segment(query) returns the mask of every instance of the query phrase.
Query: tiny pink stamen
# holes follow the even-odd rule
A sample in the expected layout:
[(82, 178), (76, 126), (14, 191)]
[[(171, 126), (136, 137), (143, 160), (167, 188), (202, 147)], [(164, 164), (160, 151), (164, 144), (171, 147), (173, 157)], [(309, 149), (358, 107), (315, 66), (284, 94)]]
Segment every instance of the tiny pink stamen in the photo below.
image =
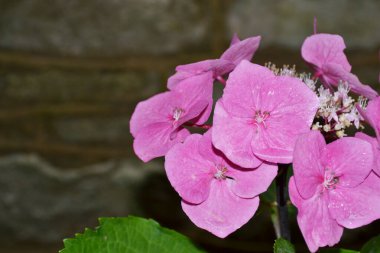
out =
[(184, 109), (177, 107), (173, 110), (173, 112), (172, 119), (174, 120), (173, 124), (177, 122), (181, 117), (182, 115), (185, 111)]
[(324, 178), (323, 186), (327, 189), (331, 189), (331, 188), (335, 189), (337, 184), (339, 183), (339, 177), (336, 176), (334, 172), (330, 171), (331, 170), (327, 168), (325, 171)]
[(262, 112), (259, 110), (255, 112), (254, 121), (254, 125), (258, 126), (262, 124), (266, 128), (265, 120), (270, 116), (270, 113), (265, 111), (263, 112)]
[(224, 179), (228, 178), (226, 174), (228, 171), (228, 170), (224, 165), (220, 165), (220, 164), (216, 166), (216, 171), (214, 175), (214, 179), (215, 178), (218, 180), (226, 180)]

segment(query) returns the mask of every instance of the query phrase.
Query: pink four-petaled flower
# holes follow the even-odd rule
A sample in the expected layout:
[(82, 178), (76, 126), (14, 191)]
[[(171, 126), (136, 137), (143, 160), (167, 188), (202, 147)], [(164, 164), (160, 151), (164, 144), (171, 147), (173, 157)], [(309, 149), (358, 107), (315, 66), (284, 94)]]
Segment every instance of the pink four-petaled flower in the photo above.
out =
[(214, 123), (212, 140), (215, 147), (219, 149), (233, 162), (243, 167), (252, 168), (259, 166), (263, 160), (276, 163), (291, 163), (293, 156), (293, 149), (297, 136), (309, 131), (319, 103), (316, 95), (301, 81), (297, 78), (286, 76), (276, 76), (270, 69), (243, 60), (230, 75), (222, 97), (216, 104), (214, 115)]
[(182, 208), (191, 220), (194, 223), (199, 227), (207, 230), (217, 236), (223, 238), (236, 230), (246, 223), (253, 216), (257, 209), (259, 204), (259, 194), (267, 190), (267, 189), (277, 173), (277, 166), (264, 163), (259, 167), (255, 169), (244, 169), (228, 161), (221, 152), (213, 148), (211, 141), (211, 135), (210, 131), (203, 135), (196, 134), (192, 135), (186, 139), (184, 143), (176, 145), (169, 151), (165, 158), (165, 167), (168, 178), (171, 184), (182, 198)]
[(189, 131), (182, 126), (187, 122), (191, 121), (198, 124), (202, 124), (208, 119), (211, 112), (210, 103), (212, 104), (212, 83), (213, 85), (212, 73), (205, 73), (201, 75), (194, 76), (179, 83), (176, 90), (158, 94), (138, 104), (130, 120), (130, 130), (134, 138), (133, 146), (136, 154), (142, 160), (146, 162), (156, 157), (164, 156), (172, 146), (179, 142), (183, 142), (186, 137), (190, 135)]
[(346, 47), (343, 39), (340, 35), (326, 34), (321, 34), (310, 35), (303, 43), (301, 51), (303, 59), (314, 67), (316, 72), (314, 76), (322, 78), (323, 84), (329, 88), (332, 86), (338, 86), (339, 81), (347, 82), (351, 90), (356, 93), (372, 99), (379, 95), (378, 93), (369, 86), (361, 83), (357, 77), (357, 76), (351, 73), (351, 67), (344, 52)]
[(293, 168), (294, 174), (289, 183), (289, 190), (291, 201), (298, 209), (297, 221), (310, 251), (315, 252), (319, 247), (332, 246), (340, 240), (344, 228), (356, 228), (370, 223), (380, 217), (380, 189), (379, 178), (371, 171), (373, 159), (372, 147), (368, 142), (352, 137), (342, 138), (327, 145), (320, 131), (309, 131), (311, 132), (298, 138), (294, 152)]

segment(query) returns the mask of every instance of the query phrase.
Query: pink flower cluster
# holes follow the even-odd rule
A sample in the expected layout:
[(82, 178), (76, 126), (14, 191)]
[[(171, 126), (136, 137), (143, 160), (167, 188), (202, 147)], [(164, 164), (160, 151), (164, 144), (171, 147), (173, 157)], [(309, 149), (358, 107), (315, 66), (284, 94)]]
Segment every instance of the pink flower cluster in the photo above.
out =
[[(289, 183), (289, 191), (292, 203), (298, 208), (298, 224), (310, 250), (314, 252), (320, 247), (336, 244), (340, 239), (344, 228), (357, 228), (380, 218), (380, 99), (376, 91), (361, 82), (351, 71), (351, 67), (344, 53), (345, 45), (340, 35), (314, 34), (306, 39), (301, 50), (303, 58), (315, 71), (311, 80), (288, 70), (275, 71), (267, 66), (262, 66), (250, 62), (260, 43), (260, 36), (241, 40), (234, 35), (230, 46), (219, 58), (178, 66), (175, 74), (168, 79), (168, 91), (154, 96), (138, 104), (130, 122), (130, 131), (134, 138), (134, 149), (138, 157), (145, 162), (157, 157), (165, 156), (165, 170), (171, 184), (182, 198), (182, 208), (193, 223), (219, 237), (223, 238), (247, 223), (257, 210), (259, 203), (259, 195), (267, 190), (277, 174), (278, 164), (293, 164), (294, 174)], [(340, 105), (339, 100), (353, 102), (346, 92), (351, 91), (370, 99), (367, 107), (360, 105), (352, 106), (346, 116), (356, 113), (376, 130), (377, 139), (359, 132), (353, 137), (340, 136), (326, 145), (324, 131), (319, 131), (317, 112), (321, 112), (321, 95), (316, 92), (314, 85), (319, 81), (332, 92), (342, 83), (347, 87), (343, 93), (339, 90), (334, 101)], [(225, 86), (222, 97), (213, 103), (213, 83), (220, 83)], [(203, 134), (191, 133), (195, 128), (206, 129)], [(213, 110), (212, 125), (206, 125)], [(331, 111), (325, 102), (323, 112)], [(355, 125), (359, 125), (359, 116), (355, 116)]]

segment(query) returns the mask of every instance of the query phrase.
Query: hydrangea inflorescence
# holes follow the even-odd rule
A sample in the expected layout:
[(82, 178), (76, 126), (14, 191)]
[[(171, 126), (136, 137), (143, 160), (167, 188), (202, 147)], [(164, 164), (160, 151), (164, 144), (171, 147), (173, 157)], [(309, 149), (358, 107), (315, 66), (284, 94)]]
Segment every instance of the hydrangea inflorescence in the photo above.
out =
[[(295, 67), (284, 66), (278, 69), (272, 62), (262, 66), (250, 62), (260, 43), (260, 36), (240, 40), (235, 34), (229, 48), (218, 58), (177, 66), (175, 74), (168, 79), (168, 91), (154, 96), (138, 104), (131, 119), (130, 127), (134, 140), (134, 149), (139, 158), (146, 162), (157, 157), (165, 156), (165, 170), (171, 184), (181, 197), (183, 210), (195, 225), (223, 238), (243, 226), (255, 213), (259, 205), (259, 195), (267, 190), (277, 174), (279, 164), (293, 164), (294, 174), (289, 183), (289, 194), (292, 202), (298, 209), (298, 224), (309, 248), (313, 252), (324, 246), (331, 246), (339, 242), (344, 228), (357, 228), (380, 218), (380, 99), (376, 91), (369, 86), (361, 83), (356, 75), (351, 73), (351, 67), (344, 52), (345, 44), (342, 36), (329, 34), (314, 34), (305, 39), (301, 51), (302, 57), (313, 69), (314, 73), (297, 73)], [(221, 83), (224, 87), (223, 95), (217, 101), (213, 100), (213, 83)], [(364, 122), (375, 130), (376, 138), (357, 131), (364, 128)], [(349, 138), (346, 131), (349, 127), (357, 133)], [(192, 133), (196, 128), (204, 130), (204, 134)], [(209, 121), (215, 104), (211, 125), (205, 123)]]

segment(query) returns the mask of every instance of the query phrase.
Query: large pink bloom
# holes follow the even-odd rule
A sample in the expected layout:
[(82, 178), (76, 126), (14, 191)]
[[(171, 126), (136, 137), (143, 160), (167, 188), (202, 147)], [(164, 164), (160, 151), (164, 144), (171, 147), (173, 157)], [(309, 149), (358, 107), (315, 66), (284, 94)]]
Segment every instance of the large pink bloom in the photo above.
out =
[(297, 221), (310, 251), (315, 252), (320, 247), (331, 246), (339, 242), (343, 232), (343, 228), (356, 228), (368, 224), (376, 219), (380, 218), (380, 189), (379, 178), (371, 171), (373, 159), (372, 147), (368, 142), (352, 137), (343, 138), (326, 145), (324, 138), (319, 131), (312, 131), (299, 137), (295, 146), (293, 163), (294, 175), (290, 180), (289, 189), (291, 201), (298, 209)]
[(297, 78), (286, 76), (277, 76), (267, 68), (243, 60), (230, 75), (223, 95), (216, 105), (214, 115), (214, 123), (212, 140), (215, 147), (219, 149), (233, 162), (243, 167), (254, 168), (261, 164), (262, 160), (277, 163), (291, 163), (293, 156), (293, 149), (297, 136), (309, 131), (318, 106), (318, 97), (306, 85)]
[(178, 83), (192, 76), (201, 74), (207, 72), (212, 72), (214, 78), (221, 76), (230, 72), (243, 60), (251, 60), (259, 45), (261, 38), (260, 36), (252, 37), (246, 39), (241, 41), (235, 34), (230, 46), (222, 55), (219, 59), (206, 60), (190, 64), (182, 65), (176, 67), (176, 73), (168, 79), (168, 89), (174, 89)]
[(165, 158), (165, 167), (167, 175), (171, 184), (182, 198), (182, 207), (184, 211), (193, 223), (219, 237), (223, 238), (238, 229), (247, 222), (253, 216), (257, 209), (259, 204), (259, 194), (267, 190), (267, 189), (277, 173), (277, 166), (264, 163), (259, 167), (255, 169), (244, 169), (232, 163), (225, 158), (221, 152), (212, 147), (210, 129), (205, 135), (194, 134), (187, 138), (183, 144), (179, 144), (173, 147), (168, 153)]
[(360, 132), (355, 134), (355, 136), (359, 138), (367, 141), (372, 144), (374, 155), (375, 157), (374, 170), (380, 177), (380, 97), (377, 97), (369, 102), (367, 107), (364, 111), (360, 106), (357, 106), (357, 108), (360, 113), (368, 124), (375, 130), (376, 136), (378, 138), (374, 138), (365, 134)]
[(363, 95), (371, 99), (378, 96), (377, 92), (367, 85), (362, 84), (357, 77), (357, 76), (351, 73), (351, 67), (344, 52), (346, 47), (343, 39), (340, 35), (324, 34), (316, 34), (306, 38), (302, 46), (301, 52), (304, 60), (313, 66), (316, 72), (316, 76), (321, 78), (326, 87), (338, 86), (340, 80), (347, 82), (352, 91), (358, 94)]
[(172, 146), (184, 140), (190, 134), (188, 130), (183, 128), (183, 124), (191, 120), (196, 123), (203, 124), (208, 118), (211, 111), (209, 107), (211, 98), (213, 80), (211, 73), (203, 73), (205, 74), (192, 77), (181, 82), (175, 91), (171, 91), (158, 94), (138, 104), (131, 118), (130, 125), (130, 131), (134, 138), (133, 146), (136, 154), (142, 160), (146, 162), (156, 157), (164, 156)]

